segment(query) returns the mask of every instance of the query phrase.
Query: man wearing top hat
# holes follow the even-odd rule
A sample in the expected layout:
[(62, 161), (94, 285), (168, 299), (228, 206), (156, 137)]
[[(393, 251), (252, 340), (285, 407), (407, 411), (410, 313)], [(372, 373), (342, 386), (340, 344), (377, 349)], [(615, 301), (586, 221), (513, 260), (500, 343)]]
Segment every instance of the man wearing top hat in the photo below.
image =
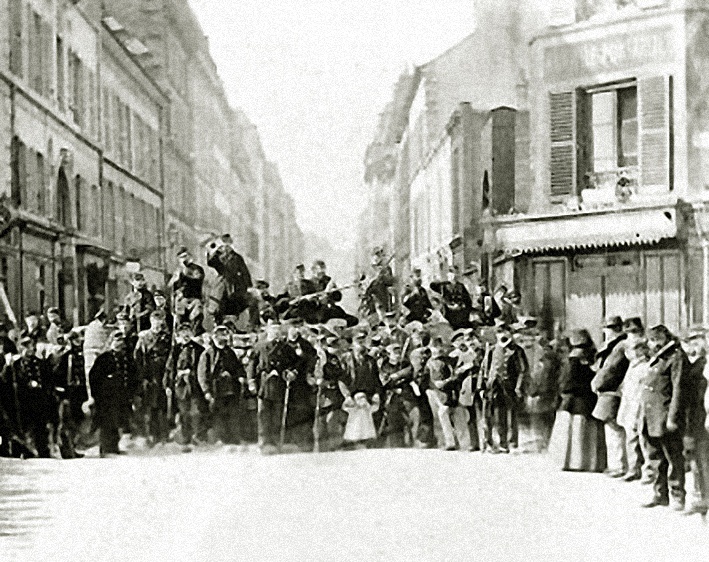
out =
[(625, 431), (616, 421), (620, 400), (619, 388), (629, 367), (629, 361), (626, 356), (624, 342), (627, 337), (623, 330), (623, 323), (621, 318), (617, 316), (611, 316), (605, 320), (603, 326), (604, 342), (597, 352), (593, 367), (596, 374), (591, 384), (592, 388), (598, 395), (598, 400), (592, 414), (594, 418), (603, 422), (607, 449), (607, 460), (608, 468), (606, 472), (609, 476), (617, 478), (624, 477), (628, 470), (625, 446)]
[(128, 429), (131, 406), (131, 399), (140, 383), (136, 367), (131, 354), (126, 347), (124, 333), (115, 330), (109, 337), (109, 349), (98, 356), (92, 366), (89, 375), (89, 381), (95, 406), (94, 423), (100, 431), (100, 453), (102, 457), (119, 453), (120, 428)]
[(176, 251), (179, 265), (168, 284), (173, 293), (173, 309), (179, 323), (189, 322), (196, 336), (203, 332), (202, 322), (203, 318), (203, 308), (202, 303), (205, 272), (201, 266), (194, 262), (192, 256), (187, 247), (183, 246)]

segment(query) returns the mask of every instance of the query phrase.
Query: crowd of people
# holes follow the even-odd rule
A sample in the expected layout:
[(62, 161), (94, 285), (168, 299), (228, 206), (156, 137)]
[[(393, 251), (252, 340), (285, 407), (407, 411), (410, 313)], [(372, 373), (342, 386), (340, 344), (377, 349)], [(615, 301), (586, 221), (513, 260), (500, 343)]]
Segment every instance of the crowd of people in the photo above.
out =
[[(662, 325), (646, 330), (640, 318), (609, 317), (603, 324), (604, 343), (597, 350), (588, 330), (549, 334), (531, 317), (521, 315), (519, 292), (502, 287), (491, 295), (482, 283), (469, 293), (456, 267), (451, 267), (446, 280), (423, 286), (421, 272), (415, 268), (401, 293), (381, 249), (374, 252), (370, 272), (357, 283), (362, 303), (357, 316), (348, 314), (339, 304), (345, 287), (336, 288), (322, 261), (314, 262), (310, 279), (300, 264), (283, 292), (273, 297), (265, 280), (253, 282), (247, 267), (226, 235), (209, 247), (207, 262), (219, 275), (209, 296), (204, 291), (204, 271), (184, 248), (179, 250), (180, 267), (164, 289), (149, 290), (141, 273), (132, 274), (132, 288), (123, 305), (112, 311), (100, 310), (86, 327), (68, 328), (56, 308), (26, 315), (23, 330), (13, 338), (5, 326), (0, 334), (5, 359), (0, 380), (0, 454), (7, 456), (76, 458), (97, 443), (102, 457), (120, 454), (119, 445), (122, 433), (151, 447), (175, 440), (186, 452), (210, 444), (256, 443), (264, 454), (288, 451), (330, 451), (371, 447), (416, 447), (496, 454), (547, 451), (563, 470), (603, 471), (610, 477), (654, 485), (647, 507), (670, 505), (676, 510), (706, 514), (709, 503), (709, 434), (706, 426), (709, 335), (696, 329), (679, 338)], [(685, 508), (685, 466), (694, 471), (695, 501)]]

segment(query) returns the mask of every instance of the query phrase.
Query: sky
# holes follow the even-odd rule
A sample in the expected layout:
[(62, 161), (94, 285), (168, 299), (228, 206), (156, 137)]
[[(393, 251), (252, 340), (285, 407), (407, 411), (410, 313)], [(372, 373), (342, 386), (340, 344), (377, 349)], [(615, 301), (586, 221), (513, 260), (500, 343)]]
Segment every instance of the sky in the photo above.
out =
[(295, 197), (299, 227), (324, 237), (336, 248), (350, 248), (355, 238), (357, 216), (364, 206), (363, 159), (366, 148), (373, 136), (379, 114), (390, 97), (394, 81), (407, 66), (428, 61), (473, 31), (473, 0), (190, 0), (210, 44), (211, 51), (231, 104), (242, 108), (258, 128), (268, 158), (277, 163), (286, 189)]

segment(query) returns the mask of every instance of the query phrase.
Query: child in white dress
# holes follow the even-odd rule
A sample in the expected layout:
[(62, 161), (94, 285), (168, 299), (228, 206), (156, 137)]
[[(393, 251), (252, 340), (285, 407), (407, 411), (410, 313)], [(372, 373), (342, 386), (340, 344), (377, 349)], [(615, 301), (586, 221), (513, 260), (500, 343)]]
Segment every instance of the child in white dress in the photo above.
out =
[(376, 439), (377, 434), (372, 415), (375, 412), (379, 410), (380, 400), (378, 395), (374, 395), (371, 404), (367, 399), (365, 392), (356, 392), (353, 397), (347, 397), (344, 402), (342, 408), (348, 413), (348, 417), (343, 438), (346, 444), (359, 448), (366, 448), (368, 442)]

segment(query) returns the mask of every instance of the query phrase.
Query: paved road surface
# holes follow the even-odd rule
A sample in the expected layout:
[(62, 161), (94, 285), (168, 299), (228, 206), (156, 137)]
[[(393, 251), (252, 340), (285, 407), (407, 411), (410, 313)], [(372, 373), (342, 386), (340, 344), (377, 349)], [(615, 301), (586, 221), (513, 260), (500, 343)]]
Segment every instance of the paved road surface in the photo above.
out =
[(521, 560), (626, 561), (709, 560), (709, 526), (696, 516), (687, 519), (665, 509), (643, 510), (637, 506), (649, 489), (611, 480), (601, 475), (563, 473), (552, 469), (541, 455), (499, 456), (416, 450), (374, 450), (318, 455), (291, 455), (263, 457), (251, 452), (224, 449), (204, 452), (65, 461), (23, 461), (0, 459), (0, 561), (135, 561), (334, 560)]

